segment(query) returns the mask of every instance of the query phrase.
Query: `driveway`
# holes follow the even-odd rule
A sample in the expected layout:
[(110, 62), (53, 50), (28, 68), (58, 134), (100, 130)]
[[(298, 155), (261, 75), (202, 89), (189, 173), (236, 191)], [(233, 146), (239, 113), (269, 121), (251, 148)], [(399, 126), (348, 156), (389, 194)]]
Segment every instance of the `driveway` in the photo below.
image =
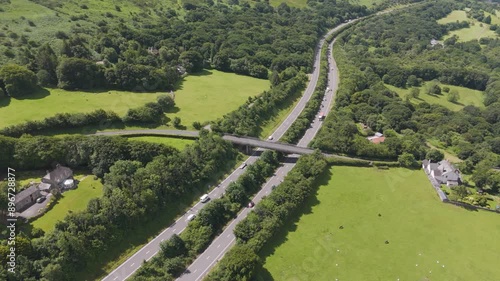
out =
[(34, 217), (38, 215), (42, 212), (49, 202), (52, 195), (53, 194), (49, 193), (46, 196), (46, 200), (45, 200), (41, 203), (36, 203), (27, 209), (20, 213), (16, 213), (17, 216), (26, 218), (27, 219)]

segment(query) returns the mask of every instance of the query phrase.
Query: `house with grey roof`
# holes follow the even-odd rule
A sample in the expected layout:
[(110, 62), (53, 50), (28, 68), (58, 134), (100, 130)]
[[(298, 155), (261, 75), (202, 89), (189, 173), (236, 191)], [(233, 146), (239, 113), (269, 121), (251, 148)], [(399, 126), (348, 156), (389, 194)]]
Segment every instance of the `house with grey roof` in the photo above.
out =
[(440, 184), (445, 184), (450, 187), (452, 186), (456, 186), (462, 183), (463, 181), (459, 170), (451, 164), (448, 160), (444, 160), (436, 163), (434, 163), (430, 160), (422, 160), (422, 166), (426, 173), (428, 174)]
[(48, 173), (42, 178), (42, 182), (39, 186), (40, 190), (44, 190), (48, 191), (52, 188), (58, 188), (61, 190), (67, 189), (75, 187), (75, 184), (73, 178), (73, 171), (69, 168), (62, 166), (58, 164), (54, 170)]
[(15, 199), (16, 212), (20, 212), (32, 206), (41, 195), (40, 191), (37, 187), (36, 185), (31, 185), (29, 188), (25, 189), (17, 194), (16, 193)]

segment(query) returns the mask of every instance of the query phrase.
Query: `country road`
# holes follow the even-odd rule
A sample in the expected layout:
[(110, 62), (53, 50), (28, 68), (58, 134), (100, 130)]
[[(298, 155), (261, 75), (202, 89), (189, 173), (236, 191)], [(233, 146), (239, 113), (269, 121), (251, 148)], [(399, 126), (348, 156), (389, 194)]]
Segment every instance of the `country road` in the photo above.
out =
[[(102, 280), (105, 281), (114, 281), (125, 280), (131, 276), (141, 265), (144, 260), (148, 261), (159, 251), (161, 242), (171, 237), (174, 233), (179, 234), (185, 229), (188, 223), (187, 218), (190, 214), (195, 214), (206, 204), (199, 202), (183, 215), (175, 222), (164, 230), (161, 233), (114, 270)], [(177, 280), (193, 281), (201, 279), (229, 249), (235, 240), (232, 230), (234, 226), (246, 216), (250, 210), (245, 208), (230, 225), (213, 242), (188, 268), (186, 272)], [(321, 50), (325, 41), (325, 37), (340, 29), (346, 25), (355, 21), (348, 23), (344, 23), (331, 30), (319, 41), (317, 51), (315, 56), (313, 72), (308, 85), (302, 97), (292, 111), (279, 127), (272, 133), (273, 141), (278, 141), (290, 127), (300, 114), (313, 94), (315, 88), (319, 77)], [(287, 161), (284, 165), (277, 170), (276, 174), (265, 183), (261, 191), (257, 194), (253, 200), (256, 204), (267, 194), (271, 191), (273, 185), (277, 185), (296, 164), (292, 161)], [(328, 85), (331, 90), (326, 92), (325, 98), (322, 102), (321, 109), (322, 112), (328, 112), (335, 94), (338, 83), (338, 73), (335, 66), (335, 71), (330, 71)], [(219, 198), (231, 182), (236, 180), (245, 170), (238, 168), (217, 187), (212, 190), (209, 194), (211, 199)], [(321, 122), (315, 119), (303, 137), (299, 142), (299, 146), (304, 147), (312, 140), (321, 126)], [(249, 165), (253, 164), (258, 158), (255, 153), (245, 161)], [(110, 132), (111, 134), (120, 135), (120, 132)], [(329, 61), (335, 64), (333, 59), (330, 55)], [(298, 157), (298, 155), (289, 155), (290, 158)], [(105, 135), (110, 133), (104, 132), (97, 134)]]

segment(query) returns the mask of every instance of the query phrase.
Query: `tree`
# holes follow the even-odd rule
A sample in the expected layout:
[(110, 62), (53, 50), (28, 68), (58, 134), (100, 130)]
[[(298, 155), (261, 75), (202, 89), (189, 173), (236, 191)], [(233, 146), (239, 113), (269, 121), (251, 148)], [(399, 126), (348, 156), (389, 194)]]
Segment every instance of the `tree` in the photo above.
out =
[(460, 97), (458, 91), (455, 89), (454, 89), (450, 91), (447, 96), (447, 100), (453, 103), (457, 103), (458, 102)]
[(221, 261), (218, 266), (221, 267), (208, 276), (207, 281), (232, 281), (237, 280), (246, 281), (250, 279), (254, 270), (259, 263), (260, 259), (248, 246), (242, 245), (244, 246), (237, 245), (227, 253), (225, 257)]
[(193, 122), (192, 126), (197, 130), (200, 130), (202, 127), (201, 123), (197, 121)]
[(165, 112), (166, 112), (175, 106), (175, 102), (171, 96), (169, 95), (162, 95), (157, 98), (157, 101), (159, 105), (160, 105), (164, 113)]
[(426, 93), (430, 95), (440, 95), (441, 93), (441, 89), (437, 81), (431, 81), (427, 87), (426, 88)]
[(186, 246), (184, 242), (177, 234), (173, 234), (172, 237), (165, 241), (160, 244), (160, 254), (165, 257), (168, 258), (172, 258), (178, 256), (185, 255), (187, 252)]
[(173, 121), (171, 122), (173, 122), (173, 126), (176, 128), (177, 128), (179, 127), (181, 123), (181, 119), (178, 117), (174, 117)]
[(89, 60), (78, 58), (66, 58), (61, 61), (57, 69), (58, 87), (61, 88), (70, 90), (81, 89), (90, 89), (102, 83), (103, 79), (102, 74), (99, 69), (97, 65), (93, 62)]
[(416, 99), (417, 98), (419, 98), (420, 92), (420, 88), (415, 88), (415, 87), (411, 89), (410, 92), (412, 97)]
[(415, 159), (414, 155), (406, 152), (405, 152), (399, 156), (398, 159), (400, 166), (408, 168), (413, 168), (417, 166), (418, 164), (416, 160)]
[(35, 74), (30, 70), (25, 67), (14, 64), (8, 64), (0, 68), (0, 86), (5, 90), (6, 94), (12, 97), (19, 97), (28, 94), (32, 93), (37, 87), (37, 78)]
[(180, 54), (179, 60), (181, 61), (182, 65), (186, 70), (188, 73), (192, 73), (199, 72), (204, 69), (203, 68), (203, 58), (199, 52), (193, 51), (186, 51)]
[(491, 24), (491, 16), (489, 15), (483, 19), (483, 22), (487, 24)]
[[(56, 70), (58, 65), (58, 61), (57, 57), (55, 53), (48, 43), (46, 43), (39, 48), (36, 56), (35, 57), (36, 65), (39, 71), (37, 74), (41, 85), (57, 85), (57, 77)], [(41, 71), (44, 74), (40, 74)], [(41, 77), (41, 75), (45, 75)]]
[(466, 187), (463, 185), (459, 185), (451, 188), (453, 194), (455, 194), (459, 199), (463, 199), (464, 198), (468, 195), (468, 191)]
[(438, 162), (444, 159), (444, 154), (439, 150), (435, 149), (430, 149), (432, 150), (429, 150), (425, 157), (433, 162)]

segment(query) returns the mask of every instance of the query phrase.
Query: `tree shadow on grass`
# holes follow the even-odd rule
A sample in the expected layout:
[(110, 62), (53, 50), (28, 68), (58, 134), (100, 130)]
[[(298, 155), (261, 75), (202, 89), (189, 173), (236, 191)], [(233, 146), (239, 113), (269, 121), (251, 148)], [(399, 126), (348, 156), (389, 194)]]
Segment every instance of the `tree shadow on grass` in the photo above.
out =
[(16, 97), (16, 99), (21, 100), (31, 100), (42, 99), (50, 95), (50, 91), (45, 88), (38, 88), (36, 91), (31, 94), (26, 95), (24, 96)]
[(186, 77), (191, 76), (199, 77), (204, 76), (208, 76), (213, 74), (213, 72), (206, 69), (204, 69), (200, 72), (196, 73), (192, 73), (184, 77), (174, 85), (174, 91), (182, 90), (183, 88), (183, 83), (186, 82)]
[(166, 110), (165, 113), (169, 114), (172, 113), (176, 113), (180, 111), (180, 108), (177, 106), (173, 106), (175, 107), (172, 107)]
[(0, 108), (5, 107), (9, 105), (11, 101), (11, 98), (2, 96), (0, 98)]
[[(286, 242), (288, 241), (288, 234), (297, 230), (298, 222), (303, 215), (310, 214), (312, 213), (312, 208), (320, 203), (317, 197), (319, 186), (327, 184), (331, 178), (332, 175), (329, 168), (314, 182), (314, 194), (309, 197), (302, 206), (295, 212), (291, 216), (284, 224), (282, 228), (265, 244), (259, 255), (262, 259), (264, 264), (267, 258), (275, 253), (276, 249)], [(274, 280), (269, 271), (262, 266), (260, 266), (256, 271), (255, 280), (260, 281)]]

